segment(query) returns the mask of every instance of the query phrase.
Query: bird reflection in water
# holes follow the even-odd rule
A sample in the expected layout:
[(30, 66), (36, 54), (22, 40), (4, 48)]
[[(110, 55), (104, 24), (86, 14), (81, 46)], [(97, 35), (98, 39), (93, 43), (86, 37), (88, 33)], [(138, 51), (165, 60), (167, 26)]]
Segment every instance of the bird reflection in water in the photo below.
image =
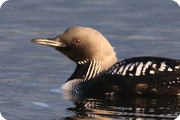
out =
[[(97, 119), (101, 119), (108, 120), (115, 119), (140, 120), (149, 119), (153, 120), (162, 119), (170, 119), (174, 120), (180, 113), (180, 98), (176, 97), (157, 97), (137, 96), (98, 96), (86, 95), (70, 94), (65, 92), (64, 94), (64, 98), (73, 102), (74, 102), (75, 106), (76, 107), (67, 108), (67, 110), (72, 112), (76, 114), (75, 115), (64, 118), (64, 120), (78, 120)], [(58, 120), (60, 119), (55, 119)]]

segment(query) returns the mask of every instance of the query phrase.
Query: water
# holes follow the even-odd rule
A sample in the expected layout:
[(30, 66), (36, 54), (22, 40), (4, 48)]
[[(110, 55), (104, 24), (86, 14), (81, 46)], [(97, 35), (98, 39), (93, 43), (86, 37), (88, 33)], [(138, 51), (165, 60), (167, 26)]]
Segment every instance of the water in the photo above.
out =
[(119, 60), (137, 56), (159, 56), (180, 59), (180, 22), (180, 9), (176, 2), (169, 0), (150, 0), (152, 1), (136, 0), (131, 1), (125, 0), (107, 0), (99, 1), (95, 0), (87, 1), (80, 1), (60, 0), (46, 1), (40, 0), (36, 1), (28, 0), (11, 0), (2, 5), (0, 12), (0, 69), (0, 111), (7, 120), (32, 120), (37, 119), (41, 120), (78, 119), (132, 119), (142, 120), (171, 119), (175, 119), (179, 113), (180, 99), (168, 97), (152, 98), (137, 97), (89, 96), (75, 96), (63, 95), (59, 90), (60, 86), (67, 80), (74, 70), (75, 64), (63, 55), (51, 48), (38, 45), (29, 42), (30, 39), (42, 37), (54, 37), (61, 33), (70, 26), (89, 26), (94, 28), (101, 32), (110, 42), (114, 46)]

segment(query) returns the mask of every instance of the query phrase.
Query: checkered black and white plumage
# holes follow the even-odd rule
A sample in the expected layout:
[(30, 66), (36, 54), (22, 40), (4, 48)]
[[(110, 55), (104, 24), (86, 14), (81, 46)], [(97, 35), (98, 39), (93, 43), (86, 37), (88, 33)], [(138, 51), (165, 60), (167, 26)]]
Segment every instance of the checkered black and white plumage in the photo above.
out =
[[(105, 71), (102, 72), (98, 74), (94, 77), (90, 79), (86, 80), (81, 79), (71, 80), (66, 83), (67, 87), (68, 89), (69, 87), (70, 86), (74, 86), (72, 91), (80, 91), (86, 93), (91, 93), (118, 94), (150, 94), (171, 95), (179, 95), (180, 91), (179, 92), (180, 82), (180, 61), (166, 58), (156, 57), (138, 57), (134, 58), (126, 59), (124, 60), (116, 63)], [(91, 65), (91, 69), (93, 69), (92, 67)]]

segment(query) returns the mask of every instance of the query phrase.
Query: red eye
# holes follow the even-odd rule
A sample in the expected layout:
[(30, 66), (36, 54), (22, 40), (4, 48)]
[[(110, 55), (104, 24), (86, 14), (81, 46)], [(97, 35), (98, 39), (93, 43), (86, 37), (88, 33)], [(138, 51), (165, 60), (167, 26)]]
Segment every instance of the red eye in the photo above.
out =
[(81, 41), (80, 40), (76, 40), (75, 43), (79, 44)]

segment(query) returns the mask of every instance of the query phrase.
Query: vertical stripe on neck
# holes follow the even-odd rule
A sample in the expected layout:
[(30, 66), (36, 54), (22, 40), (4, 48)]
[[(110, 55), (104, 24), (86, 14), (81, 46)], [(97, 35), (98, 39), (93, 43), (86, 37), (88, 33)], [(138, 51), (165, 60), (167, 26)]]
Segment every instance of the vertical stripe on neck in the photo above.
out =
[(101, 68), (100, 62), (99, 62), (95, 60), (91, 61), (90, 60), (90, 65), (89, 66), (86, 74), (84, 79), (85, 81), (90, 79), (96, 76), (99, 72)]

